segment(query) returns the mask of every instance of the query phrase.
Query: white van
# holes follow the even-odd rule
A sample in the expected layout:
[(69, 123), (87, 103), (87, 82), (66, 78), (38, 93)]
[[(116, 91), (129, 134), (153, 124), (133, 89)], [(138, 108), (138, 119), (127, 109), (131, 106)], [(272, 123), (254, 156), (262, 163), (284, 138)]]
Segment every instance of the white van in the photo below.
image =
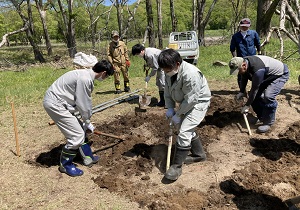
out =
[(170, 33), (169, 39), (169, 43), (168, 48), (171, 48), (177, 51), (178, 51), (182, 58), (184, 60), (195, 65), (197, 65), (198, 60), (199, 56), (199, 48), (198, 37), (196, 31), (187, 31), (183, 32), (174, 32)]

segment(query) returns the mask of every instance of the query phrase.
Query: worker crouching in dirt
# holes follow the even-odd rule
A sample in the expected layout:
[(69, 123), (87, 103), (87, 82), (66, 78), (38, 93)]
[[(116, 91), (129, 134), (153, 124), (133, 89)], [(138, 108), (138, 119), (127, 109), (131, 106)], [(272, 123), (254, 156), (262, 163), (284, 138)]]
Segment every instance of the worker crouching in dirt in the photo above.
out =
[(246, 95), (244, 93), (249, 79), (252, 81), (251, 90), (250, 88), (248, 99), (241, 111), (243, 113), (248, 113), (250, 105), (251, 105), (254, 112), (256, 113), (257, 117), (252, 123), (255, 124), (261, 122), (263, 124), (259, 126), (257, 130), (258, 133), (264, 133), (268, 131), (275, 121), (275, 116), (278, 104), (276, 97), (280, 92), (284, 85), (289, 79), (289, 70), (287, 66), (280, 61), (270, 57), (261, 55), (256, 55), (252, 56), (247, 56), (243, 58), (239, 57), (235, 57), (230, 60), (229, 64), (230, 70), (230, 74), (240, 74), (242, 78), (241, 81), (240, 92), (236, 96), (237, 101), (241, 99)]
[(157, 60), (161, 50), (154, 48), (146, 48), (142, 45), (141, 44), (137, 44), (132, 47), (132, 55), (138, 55), (144, 59), (148, 67), (152, 68), (152, 70), (149, 75), (148, 74), (145, 78), (145, 82), (149, 82), (152, 76), (153, 77), (156, 73), (156, 84), (158, 88), (159, 92), (160, 101), (156, 104), (156, 106), (163, 107), (165, 106), (164, 93), (165, 80), (165, 76), (164, 72), (159, 66)]
[[(178, 179), (182, 172), (182, 167), (183, 163), (192, 163), (206, 160), (206, 155), (204, 151), (199, 137), (195, 131), (196, 127), (201, 123), (205, 116), (210, 104), (211, 93), (206, 79), (202, 73), (197, 67), (182, 60), (179, 53), (172, 49), (166, 49), (161, 52), (158, 58), (158, 64), (164, 71), (166, 76), (165, 83), (165, 90), (164, 94), (167, 111), (166, 114), (167, 118), (171, 118), (173, 124), (178, 130), (178, 134), (176, 142), (176, 152), (174, 161), (168, 170), (166, 171), (165, 178), (173, 181)], [(179, 105), (175, 112), (176, 102)]]
[[(83, 171), (77, 168), (72, 162), (79, 150), (81, 156), (83, 159), (83, 164), (87, 166), (91, 166), (99, 160), (99, 157), (93, 155), (91, 148), (87, 141), (86, 131), (89, 130), (93, 133), (94, 127), (90, 121), (92, 114), (92, 101), (91, 94), (94, 88), (94, 79), (101, 81), (109, 76), (114, 74), (114, 70), (112, 65), (109, 61), (103, 60), (98, 62), (90, 69), (80, 69), (67, 72), (56, 80), (49, 88), (46, 92), (43, 103), (45, 110), (58, 127), (65, 137), (67, 141), (66, 145), (63, 147), (60, 158), (60, 164), (59, 168), (60, 172), (65, 173), (71, 176), (79, 176), (83, 174)], [(73, 115), (77, 110), (82, 117), (82, 121)]]

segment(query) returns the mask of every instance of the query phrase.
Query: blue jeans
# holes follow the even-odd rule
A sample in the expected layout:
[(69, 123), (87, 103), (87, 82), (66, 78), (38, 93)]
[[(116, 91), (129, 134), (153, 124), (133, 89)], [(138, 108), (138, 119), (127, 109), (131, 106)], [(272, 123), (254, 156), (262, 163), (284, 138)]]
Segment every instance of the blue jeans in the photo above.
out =
[(260, 120), (266, 125), (272, 125), (275, 121), (275, 114), (277, 109), (278, 103), (276, 100), (276, 96), (278, 95), (289, 78), (289, 72), (288, 68), (285, 64), (284, 67), (284, 74), (274, 80), (270, 81), (262, 82), (258, 91), (255, 99), (251, 105), (259, 120)]

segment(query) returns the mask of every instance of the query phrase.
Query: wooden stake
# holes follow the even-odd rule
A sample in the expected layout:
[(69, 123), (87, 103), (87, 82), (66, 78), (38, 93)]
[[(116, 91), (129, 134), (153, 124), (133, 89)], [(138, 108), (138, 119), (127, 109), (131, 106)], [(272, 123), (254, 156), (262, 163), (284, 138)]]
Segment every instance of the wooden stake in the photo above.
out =
[(20, 156), (20, 150), (18, 138), (18, 133), (17, 129), (16, 116), (14, 107), (14, 103), (12, 101), (11, 103), (12, 111), (14, 126), (15, 137), (16, 143), (16, 153), (19, 158)]

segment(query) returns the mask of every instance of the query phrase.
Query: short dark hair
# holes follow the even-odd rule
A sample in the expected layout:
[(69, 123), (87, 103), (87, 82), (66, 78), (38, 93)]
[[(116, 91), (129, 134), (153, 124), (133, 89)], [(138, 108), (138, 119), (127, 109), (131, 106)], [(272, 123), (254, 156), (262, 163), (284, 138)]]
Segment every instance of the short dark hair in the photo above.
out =
[(181, 64), (182, 63), (182, 59), (180, 55), (176, 50), (172, 49), (166, 49), (162, 51), (161, 52), (158, 58), (158, 63), (161, 68), (167, 68), (171, 69), (175, 68), (178, 62)]
[(140, 44), (137, 44), (133, 46), (132, 49), (132, 55), (137, 55), (141, 53), (141, 51), (145, 50), (145, 47), (144, 46)]
[(107, 75), (110, 76), (114, 74), (114, 70), (113, 66), (109, 61), (105, 60), (102, 60), (98, 62), (92, 67), (94, 68), (92, 68), (94, 72), (98, 73), (106, 71)]

